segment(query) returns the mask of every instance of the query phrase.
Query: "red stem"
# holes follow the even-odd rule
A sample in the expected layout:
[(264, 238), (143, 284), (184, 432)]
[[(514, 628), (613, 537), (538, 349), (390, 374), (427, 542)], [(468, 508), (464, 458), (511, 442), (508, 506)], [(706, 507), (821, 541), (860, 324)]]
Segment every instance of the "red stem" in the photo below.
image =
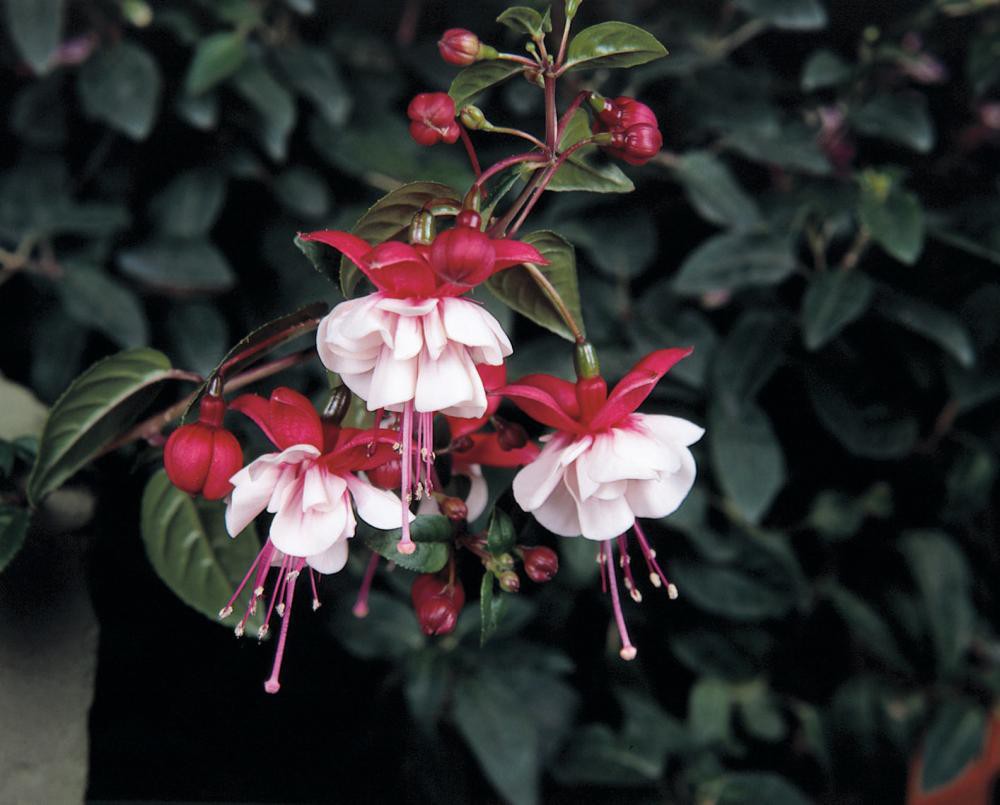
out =
[(460, 122), (459, 129), (461, 138), (472, 167), (477, 178), (481, 175), (482, 171), (475, 149), (465, 128)]
[(588, 99), (592, 95), (592, 91), (581, 91), (560, 118), (557, 128), (557, 142), (561, 140), (570, 121), (573, 115), (583, 102)]
[(490, 178), (506, 168), (518, 163), (530, 161), (546, 161), (545, 155), (533, 151), (531, 152), (514, 155), (501, 160), (485, 170), (479, 176), (473, 186), (480, 187)]

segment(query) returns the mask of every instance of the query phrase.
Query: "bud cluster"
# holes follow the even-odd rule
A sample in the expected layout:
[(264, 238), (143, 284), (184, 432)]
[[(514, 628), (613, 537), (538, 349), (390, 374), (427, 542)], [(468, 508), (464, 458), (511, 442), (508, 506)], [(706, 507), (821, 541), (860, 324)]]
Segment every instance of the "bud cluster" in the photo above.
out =
[(611, 134), (611, 143), (603, 147), (608, 153), (632, 165), (643, 165), (660, 151), (663, 141), (656, 116), (648, 106), (632, 98), (624, 96), (609, 100), (596, 95), (590, 101), (597, 114), (591, 129), (596, 134), (607, 133)]

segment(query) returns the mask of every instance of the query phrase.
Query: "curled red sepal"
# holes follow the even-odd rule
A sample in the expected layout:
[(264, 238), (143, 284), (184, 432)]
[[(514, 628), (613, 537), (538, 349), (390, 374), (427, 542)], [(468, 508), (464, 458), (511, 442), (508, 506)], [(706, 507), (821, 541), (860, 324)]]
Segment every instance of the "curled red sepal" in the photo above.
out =
[(589, 423), (591, 430), (600, 430), (612, 426), (628, 415), (636, 411), (649, 395), (662, 377), (678, 362), (692, 353), (693, 347), (658, 350), (644, 357), (622, 378), (609, 395), (604, 405)]
[(322, 451), (324, 444), (324, 433), (319, 415), (307, 397), (288, 387), (279, 387), (273, 391), (269, 400), (255, 394), (241, 395), (230, 403), (230, 408), (247, 416), (255, 422), (275, 446), (282, 450), (297, 444), (309, 444)]
[(326, 452), (322, 460), (332, 472), (355, 472), (371, 470), (399, 458), (392, 446), (400, 439), (398, 432), (386, 429), (368, 429), (340, 428), (335, 443), (326, 445)]
[(509, 468), (522, 466), (531, 463), (540, 451), (537, 445), (530, 441), (520, 448), (507, 450), (502, 447), (497, 431), (488, 433), (474, 433), (469, 435), (473, 445), (467, 450), (456, 451), (453, 455), (455, 464), (459, 466), (474, 464), (493, 467)]

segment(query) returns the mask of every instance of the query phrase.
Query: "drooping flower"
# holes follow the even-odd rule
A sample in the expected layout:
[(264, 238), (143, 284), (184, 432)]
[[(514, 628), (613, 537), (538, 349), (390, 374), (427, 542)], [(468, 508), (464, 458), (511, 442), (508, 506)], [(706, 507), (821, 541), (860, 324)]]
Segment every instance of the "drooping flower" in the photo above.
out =
[(230, 478), (242, 465), (242, 449), (236, 437), (222, 426), (226, 405), (221, 396), (216, 394), (207, 394), (201, 399), (198, 422), (182, 425), (171, 434), (164, 448), (164, 463), (167, 474), (174, 486), (192, 495), (201, 495), (210, 501), (224, 498), (231, 490)]
[(341, 571), (348, 558), (347, 540), (353, 536), (357, 524), (351, 500), (361, 518), (378, 529), (400, 528), (403, 511), (395, 494), (377, 488), (356, 474), (393, 458), (392, 432), (342, 428), (322, 420), (308, 399), (290, 388), (277, 388), (268, 400), (254, 394), (239, 396), (230, 406), (254, 421), (280, 451), (262, 455), (232, 476), (233, 491), (226, 510), (226, 528), (234, 538), (265, 509), (274, 514), (266, 543), (240, 585), (219, 616), (227, 617), (240, 593), (253, 575), (254, 585), (246, 613), (235, 629), (240, 636), (264, 593), (264, 582), (271, 565), (279, 569), (260, 636), (266, 634), (272, 612), (276, 609), (283, 620), (272, 673), (264, 688), (274, 694), (281, 687), (278, 680), (297, 577), (308, 568), (312, 584), (314, 609), (319, 606), (313, 572), (329, 574)]
[(408, 105), (407, 113), (410, 120), (409, 130), (412, 138), (421, 145), (431, 146), (443, 141), (449, 144), (455, 143), (460, 135), (459, 124), (455, 121), (456, 109), (453, 99), (446, 93), (435, 92), (433, 93), (421, 93), (415, 96)]
[[(498, 271), (526, 262), (546, 263), (535, 247), (514, 240), (492, 239), (479, 230), (477, 214), (459, 216), (459, 226), (438, 235), (431, 244), (384, 243), (374, 247), (347, 232), (321, 231), (300, 235), (303, 240), (326, 243), (343, 252), (377, 288), (375, 293), (340, 303), (321, 323), (316, 337), (320, 360), (373, 410), (400, 411), (401, 491), (404, 506), (433, 487), (433, 416), (437, 411), (453, 417), (484, 417), (489, 404), (478, 365), (500, 366), (513, 347), (497, 320), (484, 307), (460, 296)], [(398, 549), (407, 554), (414, 549), (406, 521)]]
[(422, 631), (428, 635), (444, 635), (453, 632), (465, 602), (464, 588), (458, 579), (446, 580), (435, 574), (422, 574), (415, 579), (411, 589), (411, 599)]
[(623, 645), (622, 656), (628, 660), (635, 656), (621, 613), (610, 540), (617, 540), (626, 587), (637, 601), (641, 598), (632, 578), (625, 536), (631, 528), (635, 533), (655, 586), (665, 585), (673, 598), (677, 592), (663, 573), (636, 517), (662, 518), (676, 510), (687, 495), (695, 479), (695, 462), (688, 448), (703, 435), (703, 429), (683, 419), (671, 416), (641, 414), (636, 411), (660, 379), (675, 363), (690, 353), (690, 349), (667, 349), (648, 354), (608, 393), (606, 383), (598, 374), (574, 383), (546, 375), (530, 375), (498, 391), (537, 421), (554, 428), (539, 456), (516, 475), (512, 490), (517, 503), (549, 530), (561, 536), (582, 536), (602, 543), (599, 556), (610, 590)]

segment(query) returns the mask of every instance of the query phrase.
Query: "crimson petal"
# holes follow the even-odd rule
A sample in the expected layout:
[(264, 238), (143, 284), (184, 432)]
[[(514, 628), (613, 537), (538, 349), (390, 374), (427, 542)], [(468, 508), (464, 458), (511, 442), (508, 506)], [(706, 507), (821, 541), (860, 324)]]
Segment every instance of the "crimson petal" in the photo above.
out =
[(693, 348), (674, 348), (655, 351), (644, 357), (626, 374), (609, 395), (607, 400), (595, 417), (591, 420), (590, 429), (596, 431), (611, 427), (636, 410), (645, 400), (665, 373), (678, 362), (692, 353)]
[(300, 393), (288, 387), (280, 387), (272, 391), (269, 403), (270, 412), (269, 424), (277, 446), (282, 449), (299, 444), (309, 444), (322, 451), (324, 444), (324, 435), (320, 417), (310, 400)]
[(535, 247), (521, 241), (505, 239), (495, 239), (493, 244), (496, 255), (496, 259), (493, 272), (499, 271), (519, 264), (528, 263), (546, 266), (549, 262)]
[(555, 397), (547, 391), (535, 385), (527, 385), (518, 383), (506, 386), (497, 391), (501, 395), (508, 398), (524, 412), (540, 423), (559, 430), (578, 434), (582, 429), (580, 423), (574, 420)]
[(475, 464), (493, 467), (510, 468), (522, 466), (532, 462), (540, 451), (536, 444), (530, 441), (522, 447), (511, 450), (504, 450), (499, 443), (499, 433), (482, 433), (470, 435), (473, 442), (472, 447), (466, 450), (453, 453), (455, 464), (459, 466)]

